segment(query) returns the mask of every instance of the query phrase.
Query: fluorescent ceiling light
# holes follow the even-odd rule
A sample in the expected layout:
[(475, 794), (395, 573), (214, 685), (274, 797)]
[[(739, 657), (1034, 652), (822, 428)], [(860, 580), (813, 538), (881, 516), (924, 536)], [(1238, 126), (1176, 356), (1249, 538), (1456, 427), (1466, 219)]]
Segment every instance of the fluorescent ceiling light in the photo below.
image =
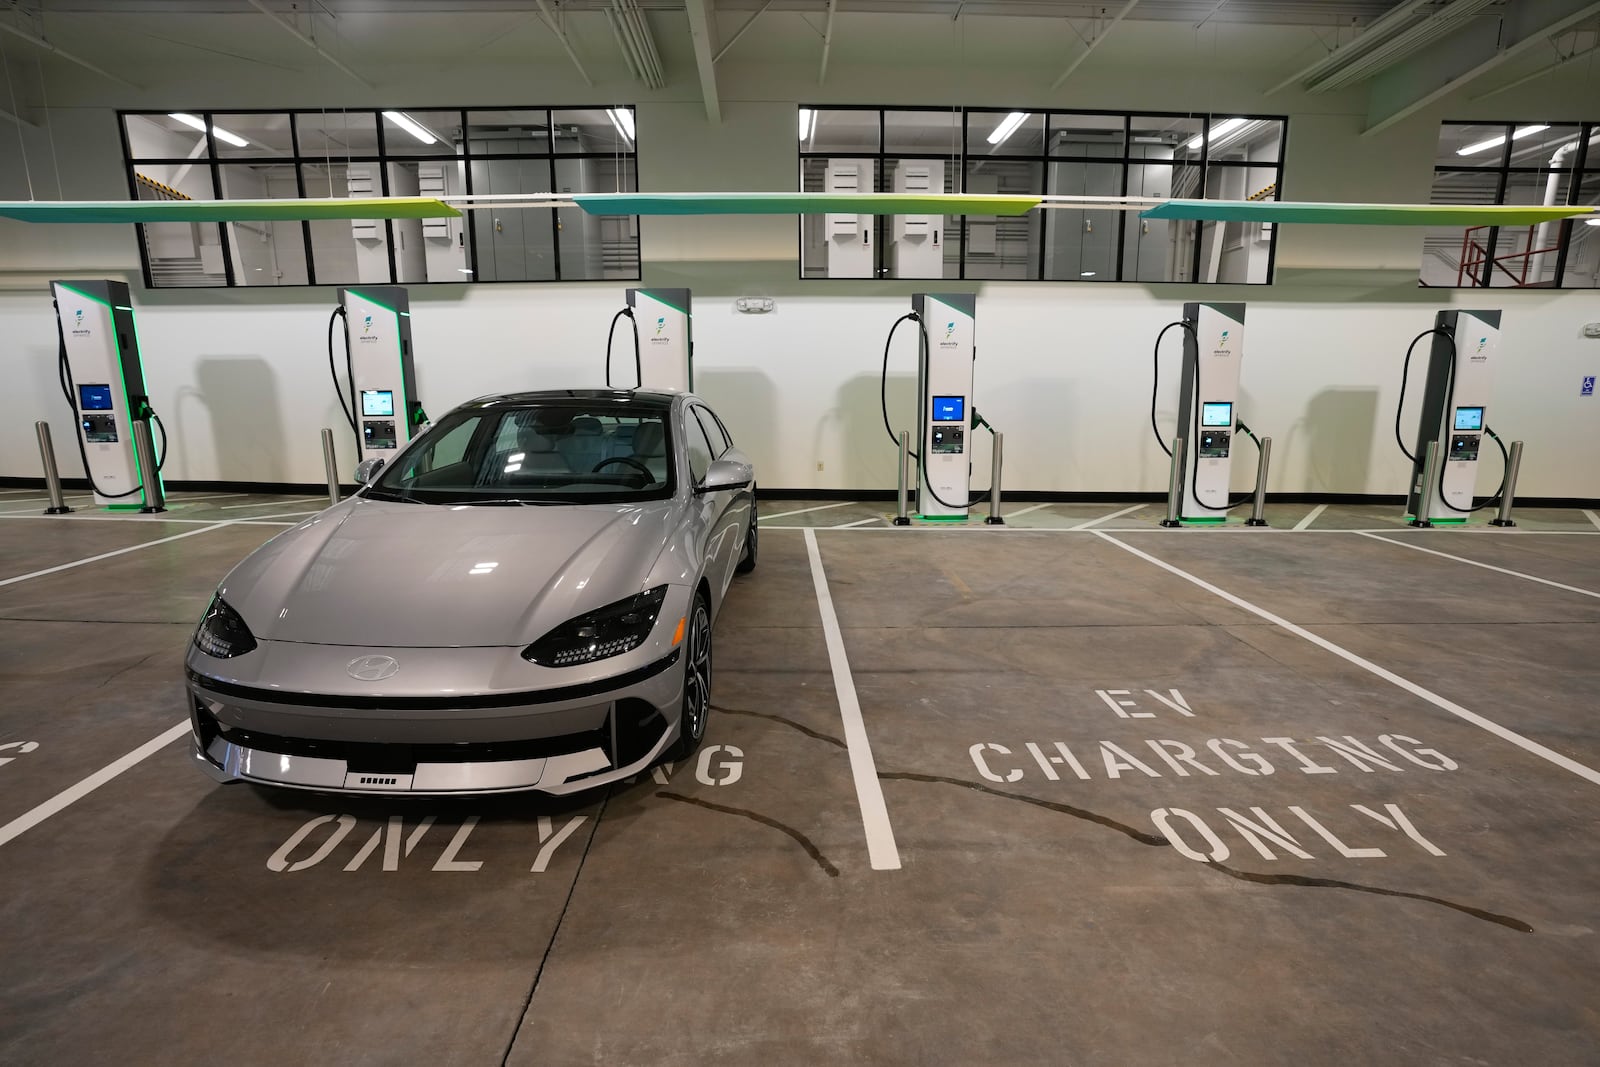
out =
[[(1231, 118), (1212, 126), (1209, 131), (1211, 138), (1218, 138), (1239, 128), (1245, 124), (1247, 120), (1243, 118)], [(1188, 142), (1186, 146), (1188, 150), (1198, 150), (1206, 140), (1206, 135), (1202, 134), (1195, 137)]]
[(1096, 271), (1084, 271), (1080, 273), (1080, 277), (1096, 277)]
[(1600, 218), (1592, 218), (1584, 221), (1587, 226), (1600, 226)]
[(635, 127), (632, 109), (608, 108), (607, 113), (612, 123), (622, 137), (631, 144), (635, 138)]
[(1019, 112), (1012, 112), (1007, 115), (987, 138), (989, 144), (999, 146), (1012, 135), (1029, 116), (1029, 113)]
[[(1498, 136), (1457, 149), (1457, 155), (1462, 156), (1474, 154), (1505, 143), (1505, 136)], [(1546, 130), (1550, 127), (1546, 124), (1537, 124), (1518, 128), (1512, 134), (1512, 140), (1520, 139)]]
[[(212, 134), (220, 140), (235, 147), (248, 147), (250, 143), (246, 139), (214, 125), (211, 128)], [(204, 132), (206, 128), (204, 122), (196, 116), (186, 113), (168, 113), (170, 117), (199, 132)]]
[(404, 113), (397, 111), (384, 111), (384, 117), (410, 134), (424, 145), (433, 145), (438, 139), (435, 135)]
[(817, 120), (817, 114), (815, 110), (802, 107), (799, 111), (799, 141), (805, 142), (811, 139), (814, 134)]

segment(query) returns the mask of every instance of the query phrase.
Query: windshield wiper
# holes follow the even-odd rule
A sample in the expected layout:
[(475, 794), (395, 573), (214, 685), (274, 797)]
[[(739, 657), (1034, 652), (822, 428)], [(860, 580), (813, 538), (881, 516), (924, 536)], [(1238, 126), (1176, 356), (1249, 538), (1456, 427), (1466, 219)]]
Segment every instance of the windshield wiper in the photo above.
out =
[(424, 503), (414, 497), (378, 490), (370, 489), (363, 495), (368, 499), (390, 502), (396, 502), (418, 504)]
[(565, 504), (570, 501), (558, 500), (519, 498), (488, 498), (475, 500), (453, 501), (448, 502), (457, 506), (549, 506)]

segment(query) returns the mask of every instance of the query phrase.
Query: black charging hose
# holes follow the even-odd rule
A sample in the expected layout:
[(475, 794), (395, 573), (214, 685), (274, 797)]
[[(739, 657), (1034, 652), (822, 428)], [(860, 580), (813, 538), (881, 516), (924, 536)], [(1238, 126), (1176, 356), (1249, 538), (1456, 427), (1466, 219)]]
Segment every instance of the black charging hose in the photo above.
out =
[(1177, 320), (1164, 326), (1158, 334), (1152, 351), (1153, 368), (1150, 416), (1151, 427), (1158, 444), (1166, 455), (1171, 458), (1171, 450), (1162, 439), (1156, 417), (1156, 413), (1159, 384), (1159, 350), (1161, 342), (1168, 331), (1175, 327), (1182, 327), (1198, 340), (1194, 324), (1186, 320)]
[[(1395, 437), (1402, 454), (1415, 465), (1419, 460), (1406, 448), (1401, 432), (1403, 407), (1407, 388), (1410, 363), (1416, 346), (1423, 338), (1436, 335), (1446, 339), (1450, 347), (1449, 375), (1447, 386), (1447, 396), (1453, 388), (1458, 352), (1454, 337), (1450, 332), (1440, 327), (1433, 327), (1417, 335), (1408, 346), (1403, 363), (1400, 395), (1396, 406)], [(1461, 514), (1470, 514), (1500, 504), (1509, 478), (1509, 455), (1501, 438), (1485, 423), (1484, 432), (1495, 441), (1502, 455), (1503, 461), (1502, 479), (1495, 493), (1482, 504), (1466, 508), (1455, 507), (1440, 491), (1439, 498), (1446, 508)], [(1429, 502), (1423, 501), (1422, 509), (1425, 513)], [(1447, 461), (1449, 457), (1441, 457), (1440, 463)]]
[[(330, 375), (341, 411), (345, 416), (359, 445), (361, 441), (361, 434), (354, 414), (353, 377), (351, 377), (351, 397), (347, 405), (343, 386), (338, 377), (335, 360), (334, 341), (334, 326), (339, 319), (346, 316), (346, 308), (342, 305), (338, 305), (330, 316), (328, 327), (327, 346)], [(348, 331), (346, 331), (345, 345), (347, 374), (349, 376), (352, 368)]]
[[(893, 430), (888, 416), (886, 391), (888, 362), (893, 338), (900, 325), (908, 320), (917, 322), (923, 346), (931, 348), (925, 325), (917, 311), (912, 311), (902, 316), (892, 325), (885, 342), (880, 383), (880, 402), (883, 424), (887, 434), (898, 451), (899, 441)], [(991, 487), (970, 500), (966, 505), (956, 505), (943, 499), (928, 479), (923, 479), (930, 496), (942, 506), (955, 510), (963, 510), (982, 505), (988, 500), (993, 491)], [(981, 420), (974, 406), (971, 429), (981, 425), (994, 435), (994, 428), (985, 420)], [(909, 454), (921, 464), (921, 455), (908, 447)]]
[(607, 387), (612, 388), (611, 368), (612, 362), (612, 349), (615, 327), (623, 317), (627, 317), (631, 323), (633, 337), (637, 388), (643, 388), (641, 345), (637, 320), (631, 307), (623, 307), (611, 320), (606, 347), (605, 378)]

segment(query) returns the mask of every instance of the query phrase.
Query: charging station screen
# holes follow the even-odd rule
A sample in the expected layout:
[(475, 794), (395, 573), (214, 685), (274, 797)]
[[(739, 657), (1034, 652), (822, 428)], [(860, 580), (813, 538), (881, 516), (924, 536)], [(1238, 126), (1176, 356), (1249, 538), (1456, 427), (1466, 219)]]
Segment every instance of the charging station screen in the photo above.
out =
[(112, 393), (109, 384), (89, 384), (78, 386), (80, 398), (80, 409), (84, 411), (108, 411), (113, 409)]
[(1459, 407), (1455, 410), (1454, 429), (1458, 431), (1477, 431), (1483, 429), (1483, 419), (1484, 407), (1478, 406), (1476, 407)]
[(964, 422), (964, 396), (934, 396), (932, 399), (933, 421), (940, 422)]
[(1203, 402), (1201, 413), (1201, 427), (1232, 427), (1232, 402)]
[(394, 416), (393, 392), (381, 390), (363, 390), (361, 394), (362, 400), (362, 412), (364, 416)]

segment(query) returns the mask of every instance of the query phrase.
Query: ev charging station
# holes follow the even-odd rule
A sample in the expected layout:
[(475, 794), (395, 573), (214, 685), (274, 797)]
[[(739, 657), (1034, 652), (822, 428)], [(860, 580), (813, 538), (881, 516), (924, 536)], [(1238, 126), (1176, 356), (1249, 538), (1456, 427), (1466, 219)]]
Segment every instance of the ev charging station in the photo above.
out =
[[(1177, 438), (1185, 444), (1173, 476), (1174, 499), (1181, 481), (1181, 501), (1162, 526), (1226, 522), (1226, 512), (1245, 501), (1229, 501), (1231, 466), (1238, 431), (1256, 439), (1240, 415), (1238, 398), (1240, 371), (1244, 347), (1245, 304), (1236, 302), (1187, 302), (1182, 319), (1166, 325), (1156, 339), (1156, 370), (1151, 399), (1151, 426), (1162, 449), (1172, 456), (1157, 427), (1155, 415), (1159, 389), (1159, 344), (1168, 329), (1183, 327), (1184, 350), (1178, 406)], [(1258, 459), (1258, 495), (1264, 491), (1264, 459)], [(1264, 526), (1266, 522), (1257, 515), (1247, 520), (1247, 525)]]
[[(1500, 310), (1443, 310), (1436, 314), (1434, 327), (1411, 342), (1413, 346), (1425, 336), (1432, 336), (1421, 410), (1416, 433), (1412, 475), (1407, 504), (1407, 518), (1413, 526), (1465, 522), (1468, 514), (1497, 502), (1505, 489), (1504, 481), (1494, 497), (1476, 509), (1473, 504), (1480, 450), (1484, 434), (1499, 440), (1484, 418), (1493, 384), (1493, 368), (1500, 341)], [(1434, 448), (1438, 473), (1430, 483), (1427, 461), (1430, 445)], [(1402, 383), (1402, 406), (1411, 353), (1408, 349)], [(1397, 410), (1397, 439), (1399, 434), (1399, 414)]]
[[(364, 286), (360, 289), (339, 289), (340, 307), (334, 315), (344, 314), (350, 407), (345, 410), (357, 437), (358, 462), (375, 458), (389, 460), (418, 433), (427, 420), (417, 394), (407, 289), (397, 286)], [(333, 357), (330, 337), (330, 372)], [(345, 406), (345, 396), (340, 396), (341, 407)]]
[(919, 455), (916, 505), (923, 518), (966, 518), (969, 506), (971, 463), (968, 430), (977, 425), (972, 402), (975, 350), (975, 296), (963, 294), (913, 294), (913, 309), (921, 323), (919, 350)]
[(63, 391), (76, 416), (78, 449), (97, 505), (114, 509), (164, 510), (145, 485), (150, 477), (160, 486), (160, 467), (165, 461), (165, 431), (161, 433), (163, 448), (154, 471), (142, 471), (134, 442), (134, 423), (161, 425), (148, 403), (129, 288), (125, 282), (114, 280), (51, 282), (60, 338), (59, 371)]
[(693, 391), (693, 355), (691, 293), (687, 288), (644, 289), (630, 288), (625, 291), (626, 306), (613, 317), (606, 348), (606, 385), (612, 387), (611, 349), (617, 323), (625, 317), (631, 321), (635, 358), (635, 388)]

